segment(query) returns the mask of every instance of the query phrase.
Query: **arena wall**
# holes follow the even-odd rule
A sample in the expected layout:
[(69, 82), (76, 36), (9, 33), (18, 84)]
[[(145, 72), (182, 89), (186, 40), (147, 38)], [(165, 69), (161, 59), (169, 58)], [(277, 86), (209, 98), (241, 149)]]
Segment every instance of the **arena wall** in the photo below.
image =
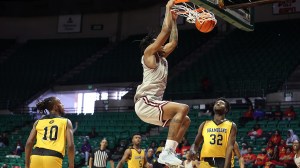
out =
[[(161, 23), (163, 17), (160, 4), (152, 7), (143, 9), (118, 13), (94, 14), (86, 14), (82, 15), (82, 27), (80, 33), (57, 33), (58, 21), (58, 16), (29, 17), (0, 17), (0, 38), (15, 38), (19, 41), (26, 41), (27, 39), (72, 38), (95, 37), (110, 37), (113, 42), (116, 38), (121, 39), (125, 38), (130, 35), (134, 34), (147, 33), (152, 30), (159, 31)], [(300, 18), (300, 14), (272, 15), (272, 5), (264, 5), (266, 6), (256, 7), (255, 16), (255, 20), (259, 22)], [(186, 23), (183, 25), (179, 25), (179, 29), (189, 29), (195, 26), (191, 24)], [(91, 25), (103, 25), (103, 30), (91, 30)], [(222, 22), (219, 18), (219, 27)]]
[(300, 13), (286, 14), (276, 15), (278, 14), (273, 14), (273, 4), (267, 4), (269, 5), (260, 6), (255, 8), (255, 22), (260, 22), (273, 21), (286, 20), (291, 19), (295, 19), (300, 18)]

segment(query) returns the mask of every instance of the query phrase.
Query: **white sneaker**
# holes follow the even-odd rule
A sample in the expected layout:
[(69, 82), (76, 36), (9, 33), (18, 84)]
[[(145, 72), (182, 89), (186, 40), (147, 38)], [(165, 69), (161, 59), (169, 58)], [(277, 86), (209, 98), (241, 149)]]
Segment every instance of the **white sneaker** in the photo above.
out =
[(165, 151), (164, 149), (160, 155), (159, 154), (158, 162), (162, 164), (171, 165), (182, 165), (182, 161), (176, 157), (175, 153), (170, 149), (165, 149)]
[(182, 165), (173, 165), (165, 164), (170, 168), (184, 168), (184, 166)]

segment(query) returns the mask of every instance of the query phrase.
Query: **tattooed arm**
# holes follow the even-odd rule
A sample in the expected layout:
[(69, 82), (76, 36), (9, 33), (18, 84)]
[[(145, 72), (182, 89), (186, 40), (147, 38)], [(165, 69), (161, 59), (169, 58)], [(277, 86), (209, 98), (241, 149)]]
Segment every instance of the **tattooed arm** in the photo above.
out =
[(172, 28), (171, 33), (169, 39), (169, 43), (167, 43), (164, 47), (165, 56), (164, 54), (165, 59), (167, 57), (168, 57), (177, 46), (178, 42), (178, 33), (176, 20), (177, 18), (176, 14), (173, 14), (172, 24)]
[(171, 8), (174, 4), (174, 0), (169, 0), (166, 6), (166, 10), (165, 17), (162, 27), (161, 31), (154, 42), (147, 47), (144, 52), (144, 61), (147, 66), (148, 67), (152, 68), (156, 68), (157, 64), (156, 63), (156, 59), (154, 55), (155, 54), (162, 49), (162, 47), (168, 39), (171, 33), (172, 29), (172, 19)]

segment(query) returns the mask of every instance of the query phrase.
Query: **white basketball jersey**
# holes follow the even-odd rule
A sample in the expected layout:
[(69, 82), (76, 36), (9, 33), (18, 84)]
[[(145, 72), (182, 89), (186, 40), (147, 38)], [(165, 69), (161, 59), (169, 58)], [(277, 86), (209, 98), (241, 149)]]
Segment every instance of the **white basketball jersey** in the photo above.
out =
[(294, 161), (298, 168), (300, 168), (300, 157), (295, 157), (298, 155), (296, 154), (295, 153), (294, 160)]
[(144, 55), (141, 60), (141, 61), (143, 68), (143, 82), (137, 88), (136, 93), (134, 99), (135, 103), (139, 98), (146, 96), (150, 99), (158, 100), (162, 100), (164, 92), (166, 88), (168, 71), (168, 64), (167, 60), (163, 57), (157, 56), (157, 66), (154, 70), (146, 66), (144, 62)]

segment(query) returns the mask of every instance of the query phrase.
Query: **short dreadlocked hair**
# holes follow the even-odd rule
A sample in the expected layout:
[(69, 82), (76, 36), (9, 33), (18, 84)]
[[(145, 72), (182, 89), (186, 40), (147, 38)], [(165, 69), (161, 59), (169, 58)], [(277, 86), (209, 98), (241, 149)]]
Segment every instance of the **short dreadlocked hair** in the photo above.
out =
[[(58, 100), (57, 98), (52, 96), (52, 97), (45, 98), (44, 100), (40, 101), (36, 104), (36, 109), (37, 107), (38, 112), (44, 115), (48, 114), (47, 113), (47, 111), (46, 111), (47, 109), (49, 114), (51, 110), (52, 111), (54, 106), (57, 102)], [(60, 112), (60, 115), (62, 115), (65, 113)]]
[(57, 97), (48, 97), (41, 101), (36, 104), (37, 109), (40, 113), (45, 115), (46, 114), (46, 110), (50, 111), (49, 112), (53, 109), (53, 105), (54, 106), (57, 99), (55, 98)]
[(143, 55), (146, 48), (155, 41), (155, 34), (153, 33), (151, 33), (149, 34), (140, 41), (140, 45), (139, 46), (141, 50), (141, 54)]

